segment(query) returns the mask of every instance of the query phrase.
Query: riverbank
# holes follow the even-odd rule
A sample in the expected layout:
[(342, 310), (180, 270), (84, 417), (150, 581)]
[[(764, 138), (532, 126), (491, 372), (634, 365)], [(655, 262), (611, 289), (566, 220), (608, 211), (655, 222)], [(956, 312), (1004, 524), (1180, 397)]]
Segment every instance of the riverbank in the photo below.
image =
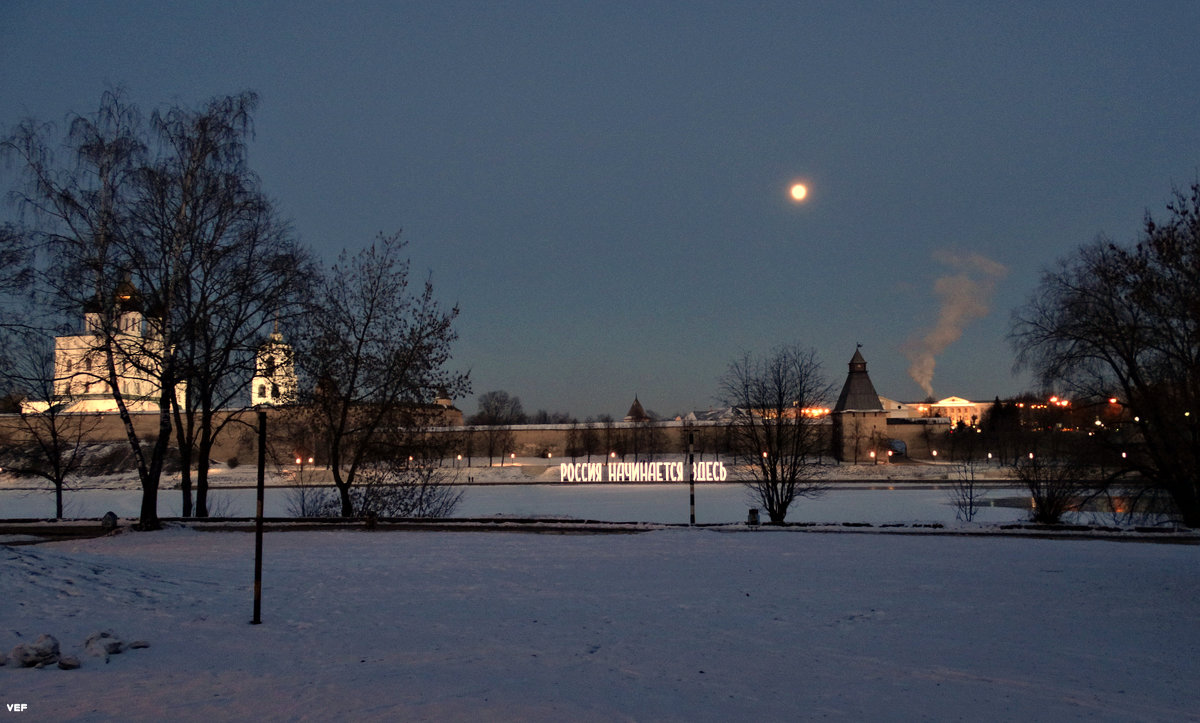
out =
[[(479, 464), (469, 465), (449, 459), (443, 467), (449, 484), (464, 485), (596, 484), (589, 482), (562, 482), (560, 476), (561, 464), (586, 461), (584, 458), (518, 458), (490, 466)], [(834, 485), (873, 484), (881, 483), (909, 485), (951, 482), (956, 478), (958, 467), (952, 463), (908, 461), (873, 465), (840, 464), (830, 461), (817, 466), (816, 478)], [(332, 474), (320, 466), (286, 465), (279, 468), (269, 468), (264, 476), (265, 486), (288, 487), (299, 485), (332, 485)], [(223, 463), (214, 463), (209, 470), (209, 486), (213, 489), (233, 489), (257, 486), (257, 469), (252, 465), (229, 466)], [(80, 476), (72, 478), (68, 486), (73, 489), (140, 490), (140, 483), (134, 471), (116, 474)], [(1011, 468), (988, 464), (975, 468), (976, 479), (987, 484), (1011, 485), (1016, 483)], [(44, 490), (49, 485), (42, 479), (0, 472), (0, 489), (21, 490)], [(160, 490), (176, 490), (181, 488), (182, 476), (176, 472), (162, 475)], [(749, 476), (726, 460), (729, 477), (725, 483), (741, 483)], [(659, 462), (680, 463), (683, 457), (667, 455), (655, 458)], [(620, 482), (628, 485), (651, 484), (655, 482)]]

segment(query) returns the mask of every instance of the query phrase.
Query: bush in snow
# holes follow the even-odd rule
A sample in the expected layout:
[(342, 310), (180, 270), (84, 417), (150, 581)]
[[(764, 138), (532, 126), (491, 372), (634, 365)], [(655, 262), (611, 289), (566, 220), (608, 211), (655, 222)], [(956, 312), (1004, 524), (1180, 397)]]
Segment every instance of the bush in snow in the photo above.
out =
[[(456, 473), (444, 467), (406, 464), (399, 462), (383, 462), (365, 466), (358, 473), (358, 483), (349, 491), (355, 516), (436, 518), (450, 516), (462, 498), (463, 490), (453, 485)], [(301, 485), (288, 491), (288, 507), (291, 515), (301, 517), (341, 517), (341, 504), (335, 490), (327, 487), (315, 487)]]

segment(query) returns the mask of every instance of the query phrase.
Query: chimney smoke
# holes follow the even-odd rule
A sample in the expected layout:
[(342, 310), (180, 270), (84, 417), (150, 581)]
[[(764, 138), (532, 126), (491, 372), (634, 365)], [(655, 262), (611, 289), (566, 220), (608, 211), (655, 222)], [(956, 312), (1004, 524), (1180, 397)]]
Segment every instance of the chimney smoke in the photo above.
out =
[(934, 292), (939, 300), (938, 319), (933, 327), (913, 337), (904, 345), (903, 350), (910, 361), (909, 375), (922, 388), (928, 397), (933, 397), (933, 379), (937, 356), (961, 337), (966, 326), (972, 321), (988, 315), (996, 283), (1006, 275), (1009, 270), (1004, 265), (978, 254), (965, 254), (944, 251), (934, 254), (935, 259), (955, 272), (941, 276), (934, 283)]

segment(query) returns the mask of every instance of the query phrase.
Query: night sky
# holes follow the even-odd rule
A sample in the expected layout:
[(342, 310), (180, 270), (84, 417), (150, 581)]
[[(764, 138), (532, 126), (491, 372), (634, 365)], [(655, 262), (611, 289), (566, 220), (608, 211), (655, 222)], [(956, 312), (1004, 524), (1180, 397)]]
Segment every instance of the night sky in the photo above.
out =
[[(1200, 172), (1200, 2), (627, 2), (215, 3), (0, 2), (0, 126), (7, 130), (26, 115), (53, 121), (94, 110), (105, 87), (120, 85), (145, 109), (250, 89), (262, 95), (250, 162), (300, 238), (331, 260), (342, 247), (361, 248), (380, 231), (404, 230), (418, 282), (430, 273), (441, 300), (461, 307), (454, 364), (470, 370), (476, 394), (501, 388), (520, 397), (526, 408), (622, 416), (637, 393), (646, 408), (665, 416), (713, 406), (719, 375), (743, 349), (762, 353), (783, 342), (815, 347), (837, 386), (859, 342), (879, 393), (900, 400), (922, 399), (928, 391), (909, 375), (913, 364), (935, 395), (990, 399), (1027, 389), (1031, 380), (1013, 373), (1007, 335), (1011, 311), (1032, 292), (1043, 269), (1101, 233), (1123, 242), (1135, 239), (1146, 210), (1159, 214), (1174, 187), (1192, 183)], [(793, 203), (787, 189), (799, 179), (810, 187), (804, 204)], [(469, 414), (477, 408), (472, 397), (457, 402)]]

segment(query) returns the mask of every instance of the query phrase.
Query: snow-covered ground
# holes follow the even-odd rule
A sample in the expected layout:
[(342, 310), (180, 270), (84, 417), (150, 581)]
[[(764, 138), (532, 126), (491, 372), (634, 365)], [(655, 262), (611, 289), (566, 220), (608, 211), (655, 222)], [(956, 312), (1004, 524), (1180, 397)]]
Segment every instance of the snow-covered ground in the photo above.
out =
[(44, 632), (58, 637), (66, 654), (78, 654), (86, 636), (104, 628), (151, 645), (101, 661), (84, 655), (80, 671), (0, 668), (4, 702), (26, 704), (29, 720), (210, 720), (214, 719), (523, 720), (1200, 720), (1200, 576), (1200, 547), (1096, 541), (821, 534), (784, 531), (662, 530), (633, 535), (555, 535), (424, 532), (291, 532), (266, 535), (262, 625), (250, 626), (253, 535), (176, 530), (0, 549), (0, 645), (5, 651)]
[[(586, 484), (468, 485), (453, 516), (473, 518), (497, 516), (547, 517), (629, 522), (687, 523), (690, 516), (689, 486), (677, 484)], [(793, 522), (859, 522), (882, 523), (906, 521), (954, 523), (955, 511), (945, 487), (902, 485), (894, 487), (840, 486), (815, 499), (797, 500), (788, 514)], [(696, 520), (702, 524), (746, 521), (748, 507), (762, 505), (752, 502), (744, 485), (735, 483), (696, 485)], [(110, 510), (123, 518), (136, 518), (140, 511), (141, 492), (121, 489), (83, 489), (69, 492), (65, 498), (65, 517), (97, 519)], [(54, 499), (47, 491), (0, 490), (0, 518), (44, 519), (53, 515)], [(211, 492), (209, 500), (215, 516), (250, 517), (256, 510), (256, 490), (249, 488), (221, 488)], [(265, 490), (265, 514), (269, 517), (288, 517), (294, 493), (291, 488), (269, 487)], [(1028, 505), (1023, 508), (1012, 506), (984, 506), (977, 518), (977, 522), (1010, 522), (1028, 519)], [(160, 490), (159, 511), (162, 517), (178, 517), (183, 504), (177, 490)], [(1023, 500), (1021, 489), (989, 489), (985, 504), (1011, 505)]]

